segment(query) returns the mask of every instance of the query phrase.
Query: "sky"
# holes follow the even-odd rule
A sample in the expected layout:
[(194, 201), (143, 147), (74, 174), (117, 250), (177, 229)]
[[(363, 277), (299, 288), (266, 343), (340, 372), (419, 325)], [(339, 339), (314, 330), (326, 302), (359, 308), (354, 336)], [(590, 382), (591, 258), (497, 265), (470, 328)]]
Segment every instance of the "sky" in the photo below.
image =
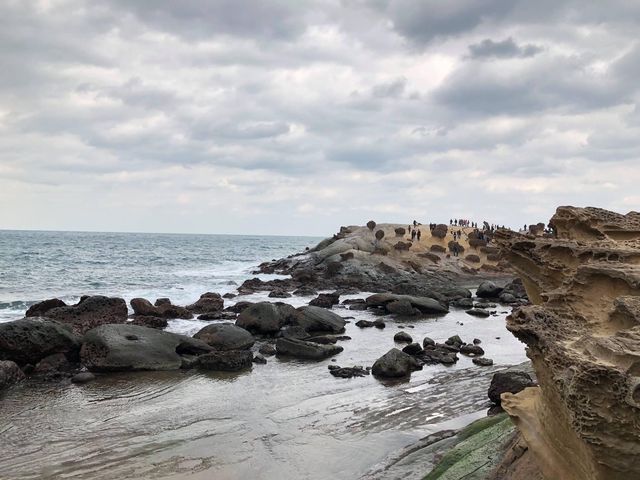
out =
[(640, 2), (623, 0), (369, 0), (135, 0), (0, 0), (0, 229), (19, 229), (329, 235), (343, 225), (390, 222), (439, 222), (458, 217), (513, 226), (548, 220), (558, 205), (597, 206), (625, 213), (640, 207)]

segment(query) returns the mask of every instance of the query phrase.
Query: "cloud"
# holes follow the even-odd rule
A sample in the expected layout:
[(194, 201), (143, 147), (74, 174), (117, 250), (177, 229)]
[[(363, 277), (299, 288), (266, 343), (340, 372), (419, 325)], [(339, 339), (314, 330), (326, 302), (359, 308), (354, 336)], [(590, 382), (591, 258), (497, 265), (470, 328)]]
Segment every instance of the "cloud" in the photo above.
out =
[(511, 37), (508, 38), (497, 42), (490, 39), (483, 39), (480, 43), (469, 45), (470, 57), (475, 59), (482, 58), (523, 58), (532, 57), (544, 50), (541, 47), (531, 44), (519, 46)]
[(611, 208), (626, 208), (638, 183), (640, 73), (639, 4), (620, 0), (608, 2), (497, 0), (372, 0), (252, 1), (123, 1), (52, 0), (45, 2), (3, 2), (0, 8), (0, 170), (0, 202), (12, 208), (0, 209), (0, 228), (26, 228), (283, 233), (328, 235), (340, 225), (375, 221), (445, 220), (455, 215), (517, 226), (551, 215), (556, 204), (596, 204)]

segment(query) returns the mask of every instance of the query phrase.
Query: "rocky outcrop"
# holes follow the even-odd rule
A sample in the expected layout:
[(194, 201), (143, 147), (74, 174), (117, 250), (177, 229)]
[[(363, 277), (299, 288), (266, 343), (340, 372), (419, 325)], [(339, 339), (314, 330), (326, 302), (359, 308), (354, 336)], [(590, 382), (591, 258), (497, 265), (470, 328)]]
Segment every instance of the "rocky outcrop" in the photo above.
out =
[(528, 346), (527, 354), (531, 358), (540, 387), (527, 388), (517, 394), (502, 394), (502, 406), (513, 419), (536, 458), (546, 478), (573, 480), (616, 480), (640, 478), (640, 300), (640, 213), (634, 212), (624, 215), (593, 208), (559, 207), (550, 222), (556, 236), (525, 235), (503, 230), (498, 231), (495, 238), (503, 253), (522, 279), (532, 305), (518, 309), (508, 317), (508, 329)]
[(107, 324), (126, 323), (128, 312), (125, 299), (115, 297), (98, 296), (88, 296), (75, 305), (57, 307), (46, 311), (46, 317), (71, 326), (74, 332), (78, 334), (83, 334), (87, 331), (99, 325)]
[(45, 318), (37, 317), (31, 317), (4, 323), (0, 323), (0, 360), (10, 360), (20, 365), (35, 364), (47, 356), (58, 353), (63, 353), (72, 359), (76, 358), (81, 345), (77, 336), (73, 334), (68, 326)]
[(185, 336), (134, 325), (110, 324), (97, 327), (87, 332), (83, 339), (83, 343), (80, 353), (81, 363), (92, 371), (127, 371), (150, 370), (174, 370), (182, 368), (185, 358), (209, 352), (214, 349), (200, 340)]
[(251, 348), (255, 341), (253, 337), (247, 330), (232, 324), (225, 323), (223, 324), (213, 324), (205, 326), (194, 335), (194, 338), (201, 340), (218, 350), (226, 351), (227, 350), (245, 350)]

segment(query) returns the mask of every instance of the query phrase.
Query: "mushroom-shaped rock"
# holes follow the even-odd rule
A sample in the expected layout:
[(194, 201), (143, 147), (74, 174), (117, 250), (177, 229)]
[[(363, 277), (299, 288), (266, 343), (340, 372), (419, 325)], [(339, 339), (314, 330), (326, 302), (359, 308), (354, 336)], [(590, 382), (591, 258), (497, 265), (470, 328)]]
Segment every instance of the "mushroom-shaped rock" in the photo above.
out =
[(371, 220), (366, 224), (366, 225), (369, 230), (373, 231), (373, 230), (376, 226), (377, 225), (375, 221)]
[(52, 354), (63, 353), (72, 359), (76, 358), (80, 347), (80, 340), (71, 330), (69, 326), (41, 317), (31, 317), (0, 324), (0, 360), (10, 360), (20, 365), (30, 364), (34, 365), (42, 359)]
[(313, 306), (304, 306), (297, 309), (299, 313), (297, 317), (297, 324), (303, 327), (308, 332), (324, 332), (339, 333), (343, 332), (346, 323), (344, 319), (333, 312), (321, 307)]
[(81, 363), (92, 371), (125, 371), (148, 370), (175, 370), (181, 368), (183, 361), (182, 355), (197, 355), (214, 350), (210, 346), (199, 340), (185, 336), (135, 325), (109, 324), (97, 327), (87, 332), (83, 339), (83, 343), (80, 353)]
[(397, 237), (402, 237), (405, 235), (406, 231), (407, 230), (403, 227), (397, 227), (399, 228), (395, 228), (394, 232)]
[(215, 349), (224, 351), (231, 350), (245, 350), (251, 348), (255, 341), (252, 335), (246, 330), (233, 324), (227, 323), (218, 323), (205, 326), (194, 335), (195, 338), (203, 341)]
[(385, 234), (383, 230), (377, 230), (375, 234), (376, 239), (378, 240), (382, 240), (384, 238)]
[(289, 356), (297, 358), (316, 360), (320, 360), (337, 354), (343, 351), (343, 347), (331, 344), (327, 345), (302, 340), (285, 338), (278, 338), (276, 342), (276, 353), (279, 355)]
[(420, 368), (420, 364), (410, 355), (401, 351), (397, 348), (393, 348), (377, 360), (372, 367), (372, 373), (377, 376), (393, 378), (409, 376), (411, 372)]

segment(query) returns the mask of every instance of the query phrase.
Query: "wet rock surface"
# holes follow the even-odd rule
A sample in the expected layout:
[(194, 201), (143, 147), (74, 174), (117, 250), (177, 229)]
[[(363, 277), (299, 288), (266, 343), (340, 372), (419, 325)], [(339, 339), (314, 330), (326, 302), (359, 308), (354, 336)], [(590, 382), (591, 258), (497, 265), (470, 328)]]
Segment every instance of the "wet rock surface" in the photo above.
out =
[(321, 360), (340, 353), (344, 350), (342, 346), (321, 344), (304, 340), (288, 338), (280, 338), (276, 340), (276, 351), (277, 355), (287, 356), (304, 359)]
[(71, 326), (74, 332), (78, 334), (83, 334), (94, 327), (105, 324), (125, 323), (127, 321), (128, 311), (124, 299), (120, 298), (96, 295), (96, 296), (83, 297), (79, 303), (75, 305), (63, 306), (53, 308), (46, 311), (46, 317)]
[(246, 330), (233, 324), (224, 323), (222, 324), (212, 324), (204, 327), (196, 333), (193, 337), (204, 342), (215, 349), (224, 351), (229, 350), (245, 350), (251, 348), (255, 341), (252, 335)]

